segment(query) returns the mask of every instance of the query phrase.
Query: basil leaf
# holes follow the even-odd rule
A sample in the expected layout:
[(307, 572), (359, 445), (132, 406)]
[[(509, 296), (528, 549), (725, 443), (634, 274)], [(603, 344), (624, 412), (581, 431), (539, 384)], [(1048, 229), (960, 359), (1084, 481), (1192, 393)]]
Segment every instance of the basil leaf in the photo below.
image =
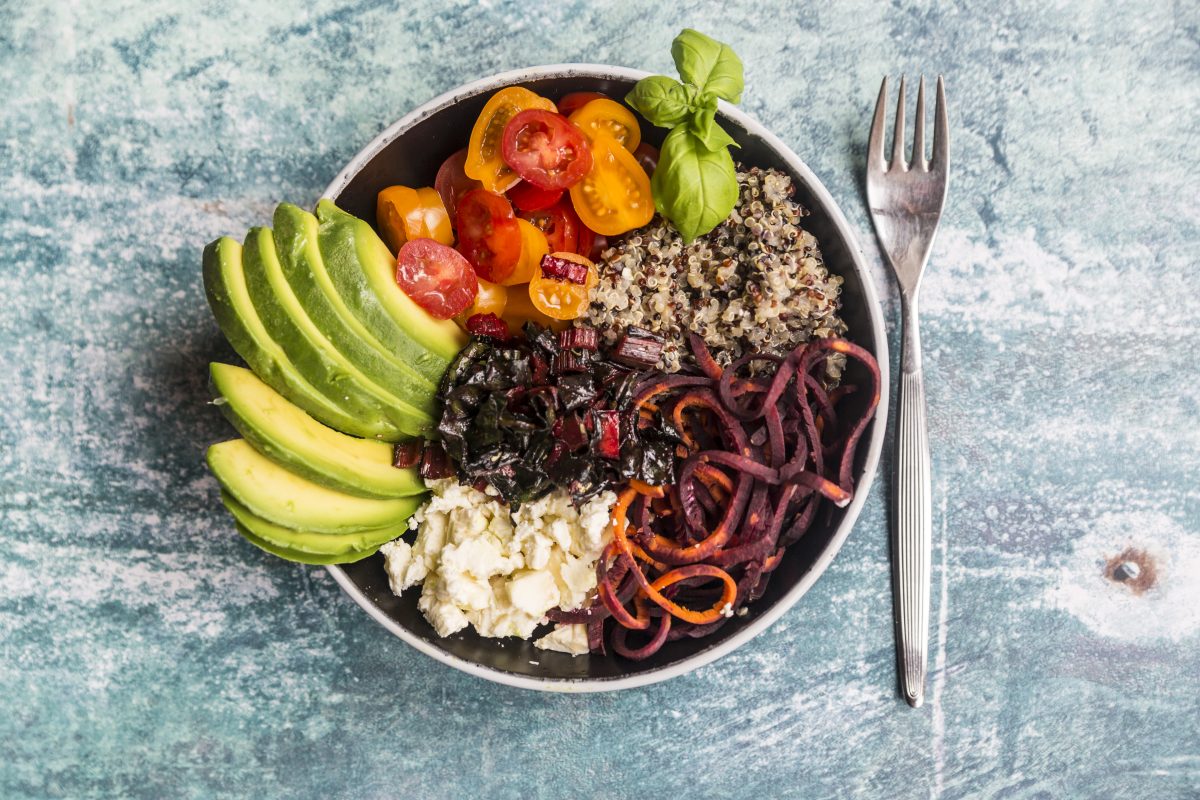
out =
[(714, 96), (713, 102), (695, 109), (691, 115), (688, 126), (690, 130), (707, 150), (713, 151), (730, 146), (741, 146), (715, 121), (716, 105)]
[(625, 99), (630, 106), (640, 113), (653, 125), (660, 127), (671, 127), (686, 120), (691, 110), (691, 95), (684, 86), (677, 81), (667, 76), (652, 76), (639, 81)]
[(671, 221), (687, 243), (710, 231), (726, 219), (737, 203), (739, 192), (734, 164), (727, 147), (709, 151), (686, 126), (676, 126), (667, 136), (663, 143), (658, 164), (651, 181), (656, 207), (659, 213)]
[(744, 71), (742, 62), (730, 47), (692, 29), (685, 29), (672, 42), (671, 53), (682, 80), (732, 103), (739, 103), (744, 86)]

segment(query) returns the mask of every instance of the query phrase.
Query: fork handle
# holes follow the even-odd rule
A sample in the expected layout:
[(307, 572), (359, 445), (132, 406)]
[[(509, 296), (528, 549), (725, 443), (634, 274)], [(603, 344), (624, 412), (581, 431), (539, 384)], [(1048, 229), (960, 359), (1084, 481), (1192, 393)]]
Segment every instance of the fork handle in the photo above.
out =
[(915, 293), (902, 297), (902, 351), (895, 448), (896, 472), (894, 499), (894, 559), (893, 586), (899, 675), (902, 692), (910, 707), (919, 707), (923, 702), (926, 682), (930, 596), (932, 536), (931, 465), (916, 297)]

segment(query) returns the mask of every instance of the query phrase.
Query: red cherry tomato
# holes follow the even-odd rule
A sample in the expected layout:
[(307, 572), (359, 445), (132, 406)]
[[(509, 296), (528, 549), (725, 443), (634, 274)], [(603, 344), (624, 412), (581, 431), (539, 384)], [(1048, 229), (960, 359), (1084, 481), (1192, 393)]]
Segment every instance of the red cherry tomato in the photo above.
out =
[(506, 193), (512, 203), (519, 211), (528, 212), (543, 210), (552, 206), (562, 198), (564, 190), (548, 190), (540, 188), (527, 181), (521, 181)]
[(659, 159), (659, 149), (651, 145), (642, 141), (633, 152), (634, 157), (643, 168), (648, 176), (652, 176)]
[(595, 261), (591, 254), (594, 248), (596, 238), (597, 234), (580, 222), (578, 229), (578, 236), (577, 245), (574, 252), (591, 260)]
[(560, 113), (568, 117), (577, 110), (585, 105), (595, 99), (611, 99), (609, 96), (601, 93), (589, 91), (569, 93), (561, 98), (556, 105)]
[(564, 199), (549, 208), (534, 212), (522, 212), (517, 216), (528, 221), (545, 235), (550, 252), (570, 251), (575, 252), (578, 246), (580, 231), (582, 225), (569, 200)]
[(406, 241), (399, 251), (395, 279), (400, 288), (418, 305), (436, 319), (450, 319), (471, 305), (477, 292), (478, 280), (469, 262), (454, 249), (426, 237)]
[(474, 189), (460, 199), (457, 211), (458, 250), (465, 256), (481, 278), (497, 283), (501, 282), (516, 268), (521, 252), (521, 232), (510, 204), (504, 197), (481, 189)]
[(451, 219), (455, 218), (458, 202), (467, 192), (480, 187), (480, 182), (467, 176), (464, 171), (464, 166), (468, 151), (464, 148), (450, 156), (440, 167), (435, 180), (434, 187), (439, 195)]
[(539, 109), (528, 109), (515, 115), (504, 128), (502, 151), (504, 161), (524, 180), (542, 189), (551, 190), (567, 189), (582, 179), (591, 169), (592, 161), (590, 149), (583, 133), (561, 114)]

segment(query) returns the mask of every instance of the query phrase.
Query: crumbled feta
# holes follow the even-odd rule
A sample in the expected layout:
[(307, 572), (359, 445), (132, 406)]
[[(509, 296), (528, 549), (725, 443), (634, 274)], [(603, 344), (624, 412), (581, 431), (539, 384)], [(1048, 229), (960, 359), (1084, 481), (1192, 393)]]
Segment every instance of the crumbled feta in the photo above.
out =
[(535, 641), (534, 646), (540, 649), (562, 652), (574, 655), (583, 655), (589, 652), (586, 624), (573, 624), (571, 625), (557, 625), (555, 630)]
[[(591, 597), (596, 587), (595, 564), (610, 538), (609, 515), (616, 498), (612, 492), (603, 493), (577, 509), (566, 492), (560, 490), (520, 507), (516, 514), (490, 496), (450, 479), (430, 482), (431, 497), (412, 517), (417, 534), (412, 546), (400, 539), (381, 547), (392, 592), (398, 594), (419, 583), (424, 583), (418, 607), (440, 636), (448, 636), (471, 624), (481, 636), (529, 638), (551, 608), (581, 608)], [(542, 640), (559, 641), (550, 637), (571, 637), (569, 646), (578, 649), (578, 633), (561, 634), (557, 631)], [(582, 630), (582, 651), (587, 652), (586, 629)]]

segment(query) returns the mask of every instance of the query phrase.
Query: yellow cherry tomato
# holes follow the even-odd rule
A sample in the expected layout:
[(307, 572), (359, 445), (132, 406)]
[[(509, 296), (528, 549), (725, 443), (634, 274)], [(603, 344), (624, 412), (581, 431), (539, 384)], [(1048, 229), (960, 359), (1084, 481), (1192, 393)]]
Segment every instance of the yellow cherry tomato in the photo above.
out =
[(514, 333), (519, 333), (526, 322), (533, 321), (544, 327), (557, 331), (567, 328), (567, 322), (550, 317), (538, 310), (532, 301), (527, 285), (509, 287), (508, 299), (502, 319), (506, 322)]
[(461, 326), (465, 326), (467, 321), (476, 314), (494, 314), (499, 317), (503, 317), (509, 292), (505, 286), (478, 278), (478, 289), (473, 302), (465, 311), (455, 317), (455, 321)]
[(569, 189), (574, 209), (584, 224), (594, 232), (608, 236), (616, 236), (648, 224), (655, 213), (649, 177), (633, 155), (614, 138), (601, 131), (592, 140), (593, 166), (585, 177)]
[(450, 219), (439, 194), (432, 188), (413, 189), (405, 186), (391, 186), (378, 193), (376, 215), (378, 226), (388, 246), (395, 254), (406, 241), (427, 237), (447, 246), (453, 245), (454, 239)]
[(504, 286), (511, 286), (527, 283), (533, 278), (542, 258), (550, 251), (546, 235), (538, 228), (527, 220), (518, 218), (517, 221), (521, 231), (521, 253), (517, 266), (512, 273), (501, 281)]
[(588, 259), (575, 253), (565, 252), (552, 253), (550, 258), (570, 262), (586, 269), (586, 275), (583, 283), (578, 283), (558, 277), (553, 277), (547, 274), (546, 259), (539, 263), (536, 273), (529, 285), (529, 295), (535, 308), (551, 318), (562, 320), (576, 319), (585, 313), (590, 302), (591, 291), (598, 282), (598, 274), (594, 264)]
[(481, 182), (484, 189), (497, 194), (503, 194), (521, 179), (503, 160), (502, 149), (504, 128), (510, 120), (520, 112), (529, 109), (541, 109), (554, 112), (556, 108), (553, 102), (523, 87), (509, 87), (499, 91), (489, 99), (472, 129), (469, 141), (464, 169), (467, 176)]
[(631, 153), (637, 148), (641, 140), (640, 126), (632, 112), (622, 104), (607, 98), (598, 98), (590, 101), (570, 115), (569, 120), (581, 130), (590, 142), (601, 132), (607, 133), (615, 139)]

